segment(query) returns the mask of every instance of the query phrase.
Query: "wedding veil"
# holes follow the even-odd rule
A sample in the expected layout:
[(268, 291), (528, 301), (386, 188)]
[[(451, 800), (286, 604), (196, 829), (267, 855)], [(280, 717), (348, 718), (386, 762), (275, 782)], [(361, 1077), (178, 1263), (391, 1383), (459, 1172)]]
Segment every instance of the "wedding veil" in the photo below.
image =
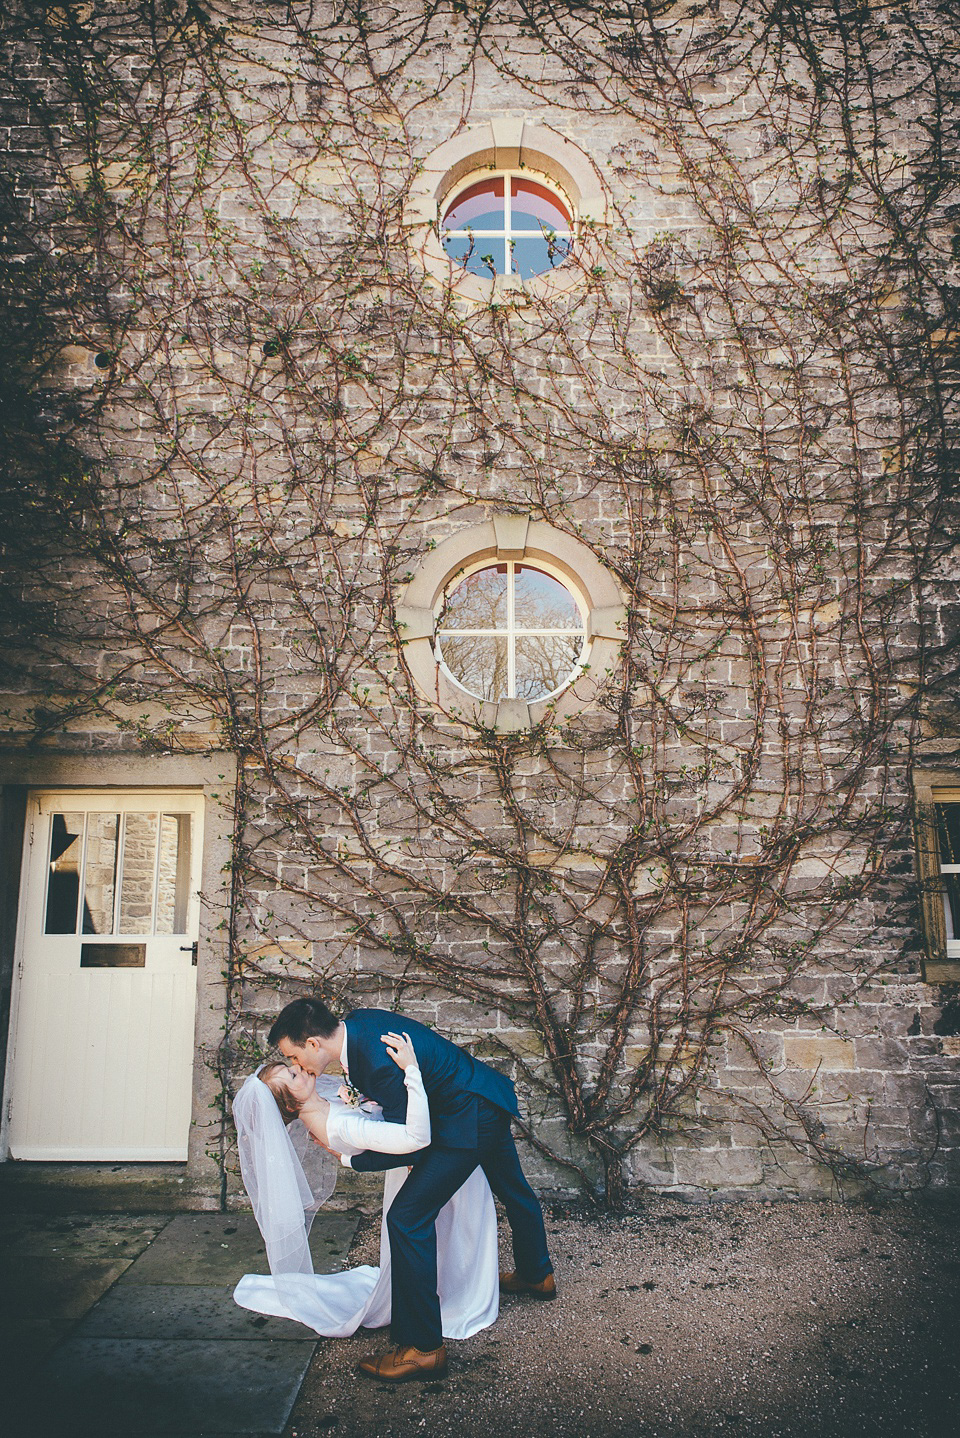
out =
[[(275, 1276), (314, 1273), (308, 1238), (314, 1214), (334, 1191), (339, 1163), (312, 1139), (299, 1119), (285, 1126), (273, 1094), (258, 1076), (259, 1070), (247, 1078), (232, 1102), (233, 1114), (238, 1136), (238, 1148), (241, 1172), (266, 1248), (271, 1275)], [(318, 1088), (337, 1083), (325, 1076), (318, 1081)]]

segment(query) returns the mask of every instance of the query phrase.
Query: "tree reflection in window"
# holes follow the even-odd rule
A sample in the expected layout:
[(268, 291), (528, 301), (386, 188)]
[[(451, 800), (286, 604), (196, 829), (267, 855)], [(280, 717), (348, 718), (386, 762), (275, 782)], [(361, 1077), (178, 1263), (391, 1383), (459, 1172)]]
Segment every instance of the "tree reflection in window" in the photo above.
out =
[(578, 601), (564, 583), (543, 570), (526, 563), (509, 561), (483, 567), (461, 579), (449, 592), (439, 616), (436, 634), (437, 655), (454, 680), (475, 697), (492, 702), (513, 698), (531, 702), (550, 698), (572, 681), (584, 663), (586, 640), (584, 617)]

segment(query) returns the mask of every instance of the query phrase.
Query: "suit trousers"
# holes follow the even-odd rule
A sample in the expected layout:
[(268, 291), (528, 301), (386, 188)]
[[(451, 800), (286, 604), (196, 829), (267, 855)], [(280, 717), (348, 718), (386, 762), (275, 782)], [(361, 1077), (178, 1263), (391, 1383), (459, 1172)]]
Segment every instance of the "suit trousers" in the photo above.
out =
[(502, 1202), (511, 1226), (516, 1272), (527, 1281), (538, 1282), (552, 1272), (540, 1203), (523, 1174), (510, 1128), (510, 1115), (480, 1097), (477, 1148), (457, 1149), (432, 1146), (414, 1166), (386, 1214), (392, 1265), (392, 1337), (395, 1344), (431, 1351), (443, 1343), (437, 1284), (436, 1218), (440, 1210), (479, 1164), (495, 1196)]

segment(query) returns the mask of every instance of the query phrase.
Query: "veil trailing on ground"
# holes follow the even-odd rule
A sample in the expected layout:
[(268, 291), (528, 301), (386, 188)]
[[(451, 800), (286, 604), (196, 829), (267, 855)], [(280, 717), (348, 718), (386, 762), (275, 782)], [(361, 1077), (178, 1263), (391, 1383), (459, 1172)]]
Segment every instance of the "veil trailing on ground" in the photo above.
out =
[[(335, 1190), (338, 1162), (312, 1139), (299, 1119), (285, 1125), (275, 1098), (258, 1076), (260, 1070), (247, 1078), (234, 1099), (232, 1107), (237, 1133), (241, 1172), (266, 1248), (271, 1275), (280, 1280), (283, 1276), (314, 1273), (308, 1238), (314, 1214)], [(335, 1095), (337, 1082), (324, 1076), (318, 1079), (318, 1089), (325, 1098), (330, 1084)]]

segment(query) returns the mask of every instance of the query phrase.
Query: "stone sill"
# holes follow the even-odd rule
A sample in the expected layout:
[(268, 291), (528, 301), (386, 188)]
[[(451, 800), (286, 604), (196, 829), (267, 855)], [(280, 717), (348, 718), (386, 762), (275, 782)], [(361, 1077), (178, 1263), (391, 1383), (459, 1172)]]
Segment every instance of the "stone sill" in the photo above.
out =
[(946, 959), (942, 960), (928, 960), (923, 967), (923, 981), (929, 984), (952, 983), (960, 983), (960, 959)]

